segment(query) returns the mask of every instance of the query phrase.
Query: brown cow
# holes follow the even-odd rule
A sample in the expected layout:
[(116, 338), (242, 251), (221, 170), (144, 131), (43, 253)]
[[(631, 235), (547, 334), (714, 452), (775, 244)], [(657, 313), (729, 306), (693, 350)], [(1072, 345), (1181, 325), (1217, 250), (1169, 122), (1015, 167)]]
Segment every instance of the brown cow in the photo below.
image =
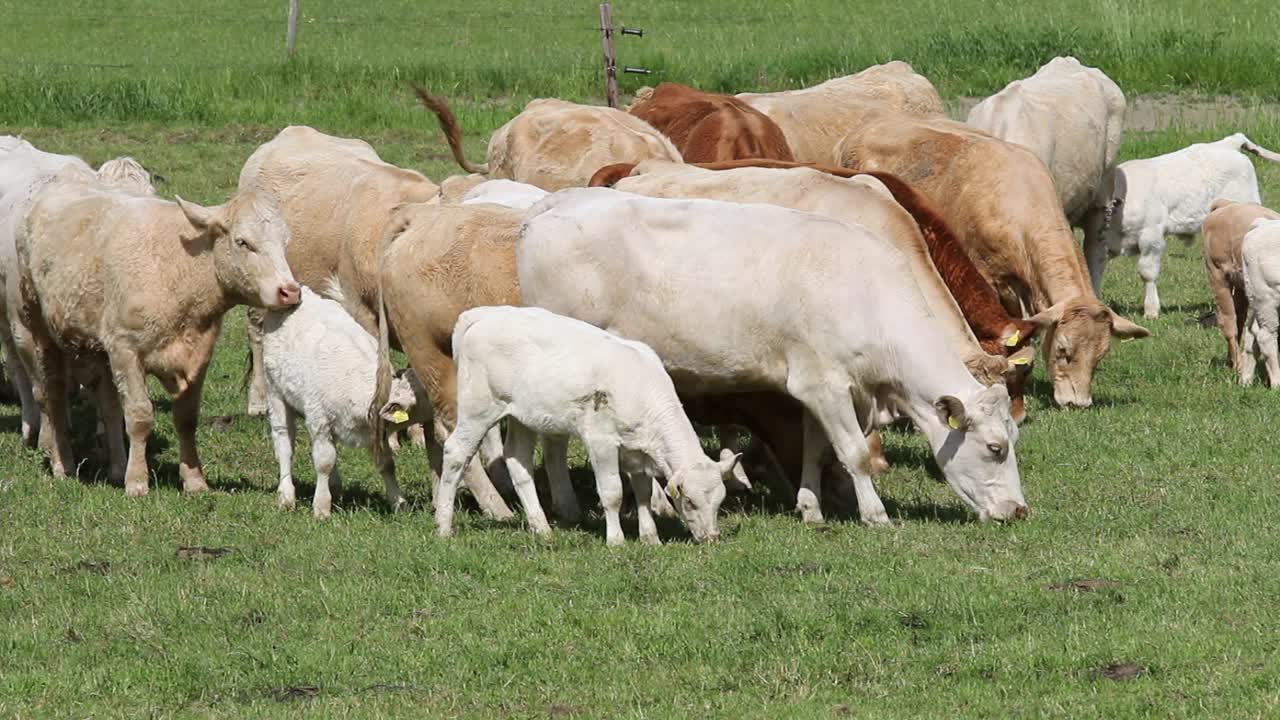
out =
[(1239, 344), (1248, 312), (1248, 300), (1244, 287), (1242, 253), (1242, 241), (1252, 222), (1258, 219), (1280, 219), (1280, 214), (1258, 204), (1219, 199), (1212, 203), (1211, 210), (1202, 227), (1205, 260), (1210, 286), (1215, 298), (1217, 323), (1227, 346), (1227, 359), (1231, 368), (1238, 371), (1241, 366), (1241, 350)]
[(782, 130), (764, 114), (733, 96), (706, 92), (676, 83), (664, 82), (653, 88), (642, 88), (627, 111), (659, 130), (673, 142), (687, 163), (710, 162), (743, 158), (794, 159)]
[(1150, 336), (1147, 330), (1117, 315), (1095, 296), (1084, 261), (1045, 166), (1030, 150), (998, 139), (962, 123), (939, 119), (923, 119), (884, 110), (866, 113), (860, 126), (852, 129), (837, 149), (840, 165), (855, 170), (892, 172), (928, 196), (942, 217), (956, 231), (970, 258), (997, 290), (1009, 314), (1035, 313), (1030, 319), (1046, 331), (1043, 350), (1057, 405), (1086, 407), (1092, 403), (1091, 382), (1097, 366), (1109, 349), (1110, 337), (1137, 338)]

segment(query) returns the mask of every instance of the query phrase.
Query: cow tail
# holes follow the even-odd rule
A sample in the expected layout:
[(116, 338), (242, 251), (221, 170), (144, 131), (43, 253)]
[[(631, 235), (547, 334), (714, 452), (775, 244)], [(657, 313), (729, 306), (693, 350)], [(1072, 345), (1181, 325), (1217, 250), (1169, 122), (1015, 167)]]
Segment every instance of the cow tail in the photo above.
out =
[(445, 97), (433, 95), (420, 85), (412, 84), (413, 89), (419, 100), (424, 106), (436, 115), (455, 160), (461, 168), (469, 172), (488, 175), (489, 171), (488, 165), (479, 165), (466, 161), (461, 141), (461, 128)]

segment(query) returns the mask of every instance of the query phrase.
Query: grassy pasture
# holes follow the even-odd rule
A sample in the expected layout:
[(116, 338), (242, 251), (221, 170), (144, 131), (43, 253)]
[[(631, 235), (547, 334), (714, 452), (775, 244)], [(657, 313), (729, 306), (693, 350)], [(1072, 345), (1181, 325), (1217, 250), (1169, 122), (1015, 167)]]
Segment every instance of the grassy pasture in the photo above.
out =
[[(16, 406), (0, 405), (0, 716), (258, 716), (597, 717), (1275, 717), (1280, 710), (1275, 599), (1280, 592), (1274, 428), (1280, 397), (1261, 388), (1233, 387), (1218, 334), (1194, 323), (1211, 305), (1199, 247), (1172, 242), (1161, 284), (1165, 310), (1149, 340), (1116, 344), (1100, 370), (1093, 409), (1058, 412), (1039, 368), (1017, 452), (1032, 520), (1009, 526), (979, 526), (931, 475), (921, 438), (894, 431), (885, 440), (893, 470), (877, 484), (896, 526), (873, 532), (843, 518), (816, 532), (776, 508), (765, 493), (727, 501), (719, 546), (694, 547), (676, 524), (660, 524), (667, 547), (606, 550), (599, 516), (543, 545), (517, 525), (496, 525), (463, 512), (457, 537), (445, 544), (432, 537), (425, 456), (408, 448), (399, 461), (412, 512), (390, 515), (362, 452), (340, 454), (348, 487), (331, 522), (273, 509), (275, 466), (264, 422), (243, 417), (244, 314), (230, 314), (207, 388), (200, 442), (213, 494), (183, 498), (176, 483), (177, 450), (167, 403), (158, 388), (152, 496), (132, 502), (100, 478), (106, 453), (82, 422), (76, 444), (83, 480), (50, 481), (38, 455), (18, 442)], [(483, 153), (483, 137), (532, 95), (595, 99), (598, 91), (594, 5), (544, 2), (521, 14), (507, 5), (387, 2), (365, 11), (305, 0), (300, 60), (282, 68), (283, 10), (235, 0), (204, 9), (186, 1), (160, 7), (140, 1), (104, 4), (0, 2), (0, 133), (22, 132), (39, 147), (100, 161), (128, 152), (167, 177), (160, 191), (215, 203), (231, 192), (244, 157), (288, 122), (368, 139), (386, 159), (440, 178), (454, 172), (431, 122), (411, 106), (399, 82), (426, 78), (460, 99), (473, 157)], [(711, 88), (789, 87), (894, 57), (909, 59), (950, 97), (989, 92), (1063, 51), (1104, 67), (1130, 92), (1232, 93), (1248, 103), (1280, 96), (1267, 42), (1280, 12), (1273, 3), (1236, 2), (1229, 11), (1188, 2), (1055, 4), (876, 2), (856, 16), (843, 3), (679, 3), (661, 0), (615, 14), (648, 30), (643, 42), (622, 45), (622, 60)], [(1185, 126), (1125, 136), (1125, 157), (1147, 156), (1241, 129), (1268, 147), (1280, 148), (1280, 118), (1261, 110), (1233, 126)], [(1141, 315), (1141, 286), (1131, 259), (1110, 265), (1106, 297), (1127, 317)], [(1280, 200), (1280, 166), (1258, 166), (1265, 201)], [(311, 468), (304, 439), (298, 450), (299, 495), (309, 501)], [(178, 555), (188, 545), (231, 549), (216, 559)]]

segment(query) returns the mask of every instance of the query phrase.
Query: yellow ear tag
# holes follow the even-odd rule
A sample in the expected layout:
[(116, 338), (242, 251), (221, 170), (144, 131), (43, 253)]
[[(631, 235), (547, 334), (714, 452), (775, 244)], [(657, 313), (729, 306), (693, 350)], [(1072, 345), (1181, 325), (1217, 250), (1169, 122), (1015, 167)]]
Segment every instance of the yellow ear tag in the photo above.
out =
[(673, 499), (677, 499), (680, 497), (680, 493), (679, 486), (669, 482), (666, 488), (669, 496)]
[(948, 424), (952, 429), (959, 430), (960, 428), (960, 424), (958, 420), (953, 416), (948, 416)]
[(1027, 356), (1023, 356), (1012, 359), (1012, 364), (1017, 365), (1027, 365), (1031, 363), (1031, 357)]
[(1020, 331), (1015, 330), (1012, 336), (1007, 339), (1005, 343), (1007, 347), (1013, 347), (1017, 345), (1020, 339)]
[(402, 410), (397, 410), (392, 413), (392, 420), (396, 423), (403, 423), (409, 421), (409, 415), (406, 411)]

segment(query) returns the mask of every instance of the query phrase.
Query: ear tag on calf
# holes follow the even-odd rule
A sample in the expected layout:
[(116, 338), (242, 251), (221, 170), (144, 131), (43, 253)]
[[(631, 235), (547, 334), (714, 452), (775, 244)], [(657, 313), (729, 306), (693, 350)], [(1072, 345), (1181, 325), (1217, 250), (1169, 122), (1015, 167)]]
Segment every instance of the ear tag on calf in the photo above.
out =
[(1022, 357), (1013, 358), (1011, 362), (1015, 365), (1027, 365), (1031, 363), (1031, 356), (1024, 356)]
[(1015, 330), (1013, 334), (1006, 340), (1005, 345), (1009, 347), (1013, 347), (1016, 346), (1020, 339), (1020, 330)]
[(391, 418), (396, 423), (406, 423), (409, 419), (409, 414), (402, 409), (393, 412)]
[(669, 481), (666, 487), (667, 492), (669, 496), (673, 499), (677, 499), (680, 497), (680, 493), (679, 486)]
[(960, 424), (955, 416), (948, 416), (948, 424), (952, 429), (956, 430), (960, 430)]

